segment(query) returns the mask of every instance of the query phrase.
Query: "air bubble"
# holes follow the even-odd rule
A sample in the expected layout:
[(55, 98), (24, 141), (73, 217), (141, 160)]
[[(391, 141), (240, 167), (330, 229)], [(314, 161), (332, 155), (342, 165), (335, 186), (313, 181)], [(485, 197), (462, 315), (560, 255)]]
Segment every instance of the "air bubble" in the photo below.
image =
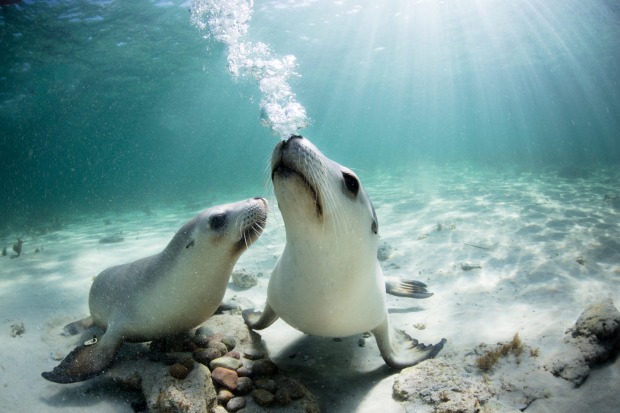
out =
[(296, 72), (297, 63), (294, 55), (287, 55), (278, 59), (267, 45), (261, 42), (254, 43), (244, 41), (248, 30), (248, 24), (252, 16), (253, 0), (193, 0), (191, 10), (191, 20), (196, 27), (207, 32), (205, 37), (225, 44), (228, 48), (227, 66), (230, 73), (234, 78), (253, 78), (258, 83), (261, 94), (260, 104), (261, 124), (271, 129), (273, 134), (282, 139), (286, 139), (308, 125), (308, 118), (304, 107), (298, 102), (288, 82), (289, 78), (300, 76)]

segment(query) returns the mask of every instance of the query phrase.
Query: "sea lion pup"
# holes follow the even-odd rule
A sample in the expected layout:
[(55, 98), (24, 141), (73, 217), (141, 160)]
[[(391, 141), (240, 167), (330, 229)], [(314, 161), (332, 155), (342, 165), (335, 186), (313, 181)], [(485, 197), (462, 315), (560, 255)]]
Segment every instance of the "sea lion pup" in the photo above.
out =
[(390, 289), (390, 280), (387, 285), (377, 258), (378, 237), (378, 223), (374, 207), (356, 175), (349, 169), (327, 158), (308, 140), (300, 136), (294, 136), (276, 146), (272, 155), (272, 179), (277, 200), (285, 223), (286, 239), (285, 247), (273, 270), (269, 281), (267, 303), (262, 314), (248, 309), (242, 314), (248, 326), (258, 330), (269, 327), (279, 316), (290, 325), (306, 334), (329, 337), (342, 337), (372, 331), (384, 360), (390, 367), (403, 368), (435, 356), (443, 347), (445, 339), (434, 345), (423, 345), (403, 332), (390, 326), (386, 302), (386, 289)]
[(207, 320), (218, 308), (225, 293), (232, 269), (240, 256), (260, 235), (266, 222), (268, 204), (264, 198), (254, 198), (239, 202), (210, 208), (202, 212), (182, 226), (162, 252), (131, 263), (108, 268), (96, 277), (90, 290), (89, 299), (90, 316), (65, 326), (65, 331), (76, 333), (82, 327), (98, 326), (106, 331), (97, 341), (93, 340), (77, 347), (52, 371), (41, 373), (45, 379), (59, 383), (68, 383), (82, 381), (102, 373), (109, 367), (123, 342), (143, 342), (183, 333)]

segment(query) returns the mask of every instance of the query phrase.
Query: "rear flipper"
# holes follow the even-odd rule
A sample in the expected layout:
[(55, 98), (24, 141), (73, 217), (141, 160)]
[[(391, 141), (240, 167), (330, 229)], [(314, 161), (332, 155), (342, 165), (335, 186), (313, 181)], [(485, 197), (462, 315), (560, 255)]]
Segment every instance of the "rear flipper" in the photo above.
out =
[(434, 294), (429, 292), (426, 290), (427, 285), (419, 281), (404, 279), (397, 277), (385, 277), (386, 292), (389, 294), (402, 297), (415, 298), (419, 299), (428, 298)]
[(268, 303), (267, 303), (262, 313), (254, 310), (253, 309), (245, 310), (241, 313), (246, 324), (251, 328), (255, 330), (260, 330), (268, 327), (276, 321), (279, 317), (271, 307)]
[(381, 355), (385, 361), (390, 367), (400, 369), (414, 365), (427, 359), (435, 357), (443, 347), (447, 340), (443, 339), (438, 343), (434, 345), (424, 345), (411, 337), (403, 331), (395, 329), (390, 326), (387, 316), (383, 323), (372, 331), (377, 342)]
[(50, 381), (58, 383), (70, 383), (83, 381), (103, 373), (111, 364), (122, 342), (120, 336), (116, 336), (112, 334), (105, 333), (99, 341), (94, 344), (84, 344), (77, 347), (62, 360), (61, 363), (50, 372), (43, 372), (42, 377)]
[(67, 336), (71, 336), (76, 335), (90, 328), (94, 325), (94, 319), (90, 316), (83, 319), (67, 324), (63, 329), (62, 335)]

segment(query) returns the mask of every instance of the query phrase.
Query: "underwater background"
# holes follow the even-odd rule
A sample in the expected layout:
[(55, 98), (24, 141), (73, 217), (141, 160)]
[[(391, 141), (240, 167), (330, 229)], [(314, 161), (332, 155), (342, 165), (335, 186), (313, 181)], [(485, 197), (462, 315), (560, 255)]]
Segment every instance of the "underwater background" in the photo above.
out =
[[(461, 165), (465, 168), (490, 168), (535, 171), (554, 170), (568, 178), (576, 178), (618, 164), (620, 157), (620, 5), (616, 0), (491, 0), (255, 1), (242, 41), (267, 44), (273, 57), (295, 56), (293, 67), (287, 78), (292, 98), (307, 115), (308, 126), (298, 130), (331, 158), (358, 171), (363, 180), (382, 170), (402, 177), (422, 168)], [(0, 2), (0, 231), (6, 234), (69, 219), (72, 214), (114, 209), (121, 210), (189, 198), (211, 204), (265, 194), (270, 152), (281, 136), (264, 126), (263, 90), (251, 75), (231, 76), (229, 46), (192, 19), (192, 1), (26, 0)], [(247, 2), (199, 2), (203, 5), (226, 4), (234, 9)]]

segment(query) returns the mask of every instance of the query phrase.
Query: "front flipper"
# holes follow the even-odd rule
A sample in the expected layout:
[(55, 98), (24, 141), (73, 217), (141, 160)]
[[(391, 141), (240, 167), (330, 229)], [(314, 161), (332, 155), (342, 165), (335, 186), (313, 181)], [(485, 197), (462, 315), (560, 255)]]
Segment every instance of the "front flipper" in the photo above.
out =
[(90, 328), (94, 325), (94, 319), (90, 316), (83, 319), (67, 324), (63, 329), (62, 335), (69, 336), (76, 335)]
[(103, 373), (112, 362), (122, 342), (120, 335), (115, 335), (107, 332), (94, 344), (83, 344), (77, 347), (62, 360), (61, 363), (50, 372), (43, 372), (42, 377), (50, 381), (58, 383), (70, 383), (83, 381)]
[(276, 321), (279, 317), (271, 307), (268, 303), (267, 303), (262, 313), (256, 311), (252, 309), (245, 310), (241, 313), (246, 324), (251, 328), (255, 330), (261, 330), (268, 327)]
[(435, 357), (443, 347), (447, 340), (443, 339), (438, 343), (434, 345), (424, 345), (411, 337), (403, 331), (395, 329), (390, 326), (387, 316), (381, 325), (372, 330), (378, 345), (381, 355), (385, 361), (390, 367), (400, 369), (414, 365), (427, 359)]
[(402, 279), (399, 277), (385, 277), (386, 292), (389, 294), (402, 297), (415, 298), (419, 299), (428, 298), (434, 294), (429, 292), (426, 290), (427, 285), (419, 281), (406, 279)]

